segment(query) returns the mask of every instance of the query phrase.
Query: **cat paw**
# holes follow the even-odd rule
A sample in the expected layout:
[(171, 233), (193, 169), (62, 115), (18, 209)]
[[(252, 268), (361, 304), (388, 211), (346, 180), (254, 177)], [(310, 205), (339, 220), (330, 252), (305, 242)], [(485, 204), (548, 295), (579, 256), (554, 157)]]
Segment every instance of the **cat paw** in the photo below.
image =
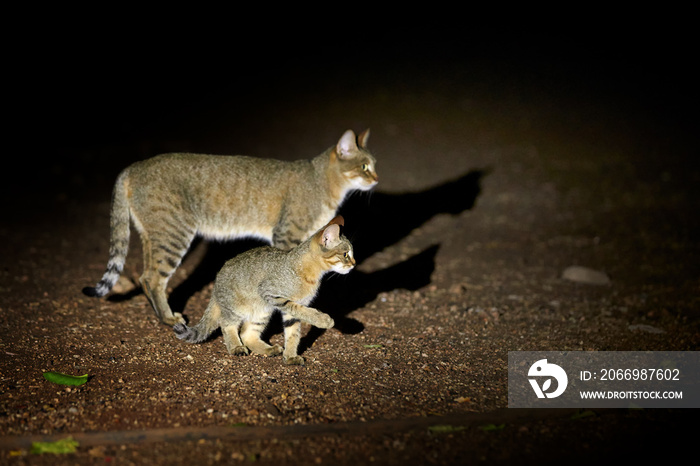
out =
[(294, 355), (296, 356), (285, 357), (287, 356), (284, 357), (283, 361), (285, 365), (298, 365), (302, 366), (306, 363), (305, 362), (304, 358), (298, 355)]
[(269, 357), (274, 356), (276, 356), (283, 353), (283, 348), (279, 345), (275, 345), (270, 347), (265, 350), (264, 355)]
[(163, 323), (170, 326), (174, 326), (178, 324), (186, 324), (186, 322), (184, 318), (181, 313), (175, 313), (174, 312), (172, 317), (167, 317), (162, 319)]
[(326, 329), (332, 328), (334, 325), (334, 320), (327, 314), (321, 314), (318, 318), (315, 326), (319, 328)]
[(250, 351), (246, 346), (236, 346), (229, 350), (229, 354), (236, 356), (245, 356), (249, 355)]

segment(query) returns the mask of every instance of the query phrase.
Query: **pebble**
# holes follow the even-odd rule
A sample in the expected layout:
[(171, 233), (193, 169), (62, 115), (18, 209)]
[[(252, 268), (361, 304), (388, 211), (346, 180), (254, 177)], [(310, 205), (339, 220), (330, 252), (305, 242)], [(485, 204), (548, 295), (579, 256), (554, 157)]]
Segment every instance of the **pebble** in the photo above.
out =
[(603, 272), (581, 266), (570, 266), (563, 271), (562, 278), (574, 282), (595, 285), (610, 285), (611, 282), (608, 276)]
[(628, 328), (629, 330), (633, 331), (637, 330), (649, 333), (656, 334), (661, 334), (665, 333), (665, 330), (649, 325), (643, 324), (636, 324), (634, 325), (629, 325)]

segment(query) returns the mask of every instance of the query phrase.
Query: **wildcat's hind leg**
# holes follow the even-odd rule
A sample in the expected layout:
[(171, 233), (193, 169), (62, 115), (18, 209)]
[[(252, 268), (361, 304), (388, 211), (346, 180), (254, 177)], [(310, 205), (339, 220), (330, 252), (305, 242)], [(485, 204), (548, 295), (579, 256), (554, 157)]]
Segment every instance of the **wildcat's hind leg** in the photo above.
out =
[(143, 245), (144, 270), (140, 280), (143, 290), (159, 319), (164, 323), (171, 326), (180, 323), (186, 322), (180, 313), (173, 313), (168, 303), (166, 291), (169, 279), (180, 264), (182, 258), (186, 252), (194, 235), (174, 234), (148, 234), (144, 232), (141, 236)]
[(241, 338), (244, 343), (253, 353), (268, 356), (275, 356), (281, 354), (284, 349), (278, 345), (270, 345), (263, 341), (260, 337), (268, 322), (255, 322), (247, 321), (243, 323), (241, 330)]

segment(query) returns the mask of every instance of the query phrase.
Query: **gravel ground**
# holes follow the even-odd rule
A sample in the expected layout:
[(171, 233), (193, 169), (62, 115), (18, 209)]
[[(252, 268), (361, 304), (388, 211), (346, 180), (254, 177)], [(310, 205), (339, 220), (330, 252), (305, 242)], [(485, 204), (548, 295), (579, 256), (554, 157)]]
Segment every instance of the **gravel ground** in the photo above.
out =
[[(668, 459), (690, 447), (689, 410), (541, 410), (507, 410), (507, 352), (519, 350), (640, 350), (697, 351), (699, 342), (700, 274), (698, 203), (699, 169), (689, 162), (697, 156), (697, 117), (683, 112), (696, 96), (683, 87), (658, 87), (658, 70), (588, 60), (554, 68), (537, 63), (466, 60), (453, 56), (383, 65), (381, 55), (353, 74), (335, 75), (327, 62), (283, 80), (268, 75), (241, 93), (245, 80), (183, 95), (181, 109), (171, 102), (175, 84), (154, 96), (121, 94), (99, 105), (87, 101), (78, 109), (102, 111), (73, 123), (52, 127), (40, 144), (52, 145), (52, 158), (30, 176), (5, 183), (4, 199), (12, 199), (0, 228), (0, 464), (170, 464), (174, 463), (339, 464), (463, 464), (468, 462), (588, 464), (602, 460)], [(335, 318), (336, 328), (326, 331), (305, 327), (304, 367), (285, 367), (278, 358), (228, 356), (220, 336), (198, 346), (181, 342), (157, 319), (135, 284), (141, 270), (140, 243), (134, 234), (124, 276), (109, 299), (85, 298), (79, 290), (98, 281), (107, 260), (110, 191), (118, 170), (134, 161), (170, 150), (245, 154), (290, 159), (313, 157), (333, 144), (346, 129), (362, 130), (371, 127), (370, 147), (377, 157), (380, 184), (374, 193), (351, 197), (341, 210), (360, 265), (350, 275), (326, 279), (315, 305)], [(254, 243), (199, 243), (194, 247), (172, 281), (171, 306), (196, 323), (209, 300), (214, 275), (224, 261)], [(70, 436), (80, 441), (77, 453), (61, 456), (28, 454), (32, 440)], [(610, 284), (579, 283), (561, 278), (568, 266), (583, 266), (606, 274)], [(90, 375), (86, 385), (67, 388), (43, 380), (42, 371)], [(128, 109), (143, 102), (143, 112), (125, 120), (103, 108)], [(271, 342), (281, 342), (280, 323), (274, 321), (268, 332)], [(435, 425), (454, 426), (442, 432)]]

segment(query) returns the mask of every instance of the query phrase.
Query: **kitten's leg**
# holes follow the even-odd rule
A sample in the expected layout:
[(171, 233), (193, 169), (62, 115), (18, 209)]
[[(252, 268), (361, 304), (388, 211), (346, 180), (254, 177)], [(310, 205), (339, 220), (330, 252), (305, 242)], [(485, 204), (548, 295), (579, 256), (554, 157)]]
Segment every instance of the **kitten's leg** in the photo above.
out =
[(185, 323), (184, 319), (180, 313), (173, 313), (168, 305), (166, 292), (169, 279), (180, 264), (181, 259), (187, 251), (195, 233), (181, 229), (163, 233), (142, 233), (142, 237), (144, 261), (144, 271), (140, 279), (144, 292), (160, 320), (167, 325), (174, 325), (178, 323)]
[(281, 354), (283, 350), (279, 345), (270, 346), (259, 337), (267, 325), (267, 321), (263, 322), (255, 322), (247, 321), (243, 323), (241, 331), (241, 338), (245, 345), (254, 353), (269, 356), (275, 356)]
[(283, 312), (283, 320), (285, 344), (283, 355), (283, 360), (286, 365), (304, 365), (305, 361), (303, 357), (298, 355), (298, 348), (301, 337), (301, 322)]
[(227, 317), (221, 321), (221, 329), (223, 336), (225, 345), (229, 354), (240, 356), (243, 355), (247, 355), (251, 352), (243, 343), (239, 335), (239, 331), (241, 327), (242, 320), (234, 314), (227, 312)]
[(325, 329), (332, 328), (334, 324), (334, 320), (329, 315), (319, 311), (316, 309), (305, 306), (281, 297), (270, 298), (274, 306), (284, 313), (286, 313), (293, 318), (299, 319), (301, 321), (306, 322), (316, 327)]

